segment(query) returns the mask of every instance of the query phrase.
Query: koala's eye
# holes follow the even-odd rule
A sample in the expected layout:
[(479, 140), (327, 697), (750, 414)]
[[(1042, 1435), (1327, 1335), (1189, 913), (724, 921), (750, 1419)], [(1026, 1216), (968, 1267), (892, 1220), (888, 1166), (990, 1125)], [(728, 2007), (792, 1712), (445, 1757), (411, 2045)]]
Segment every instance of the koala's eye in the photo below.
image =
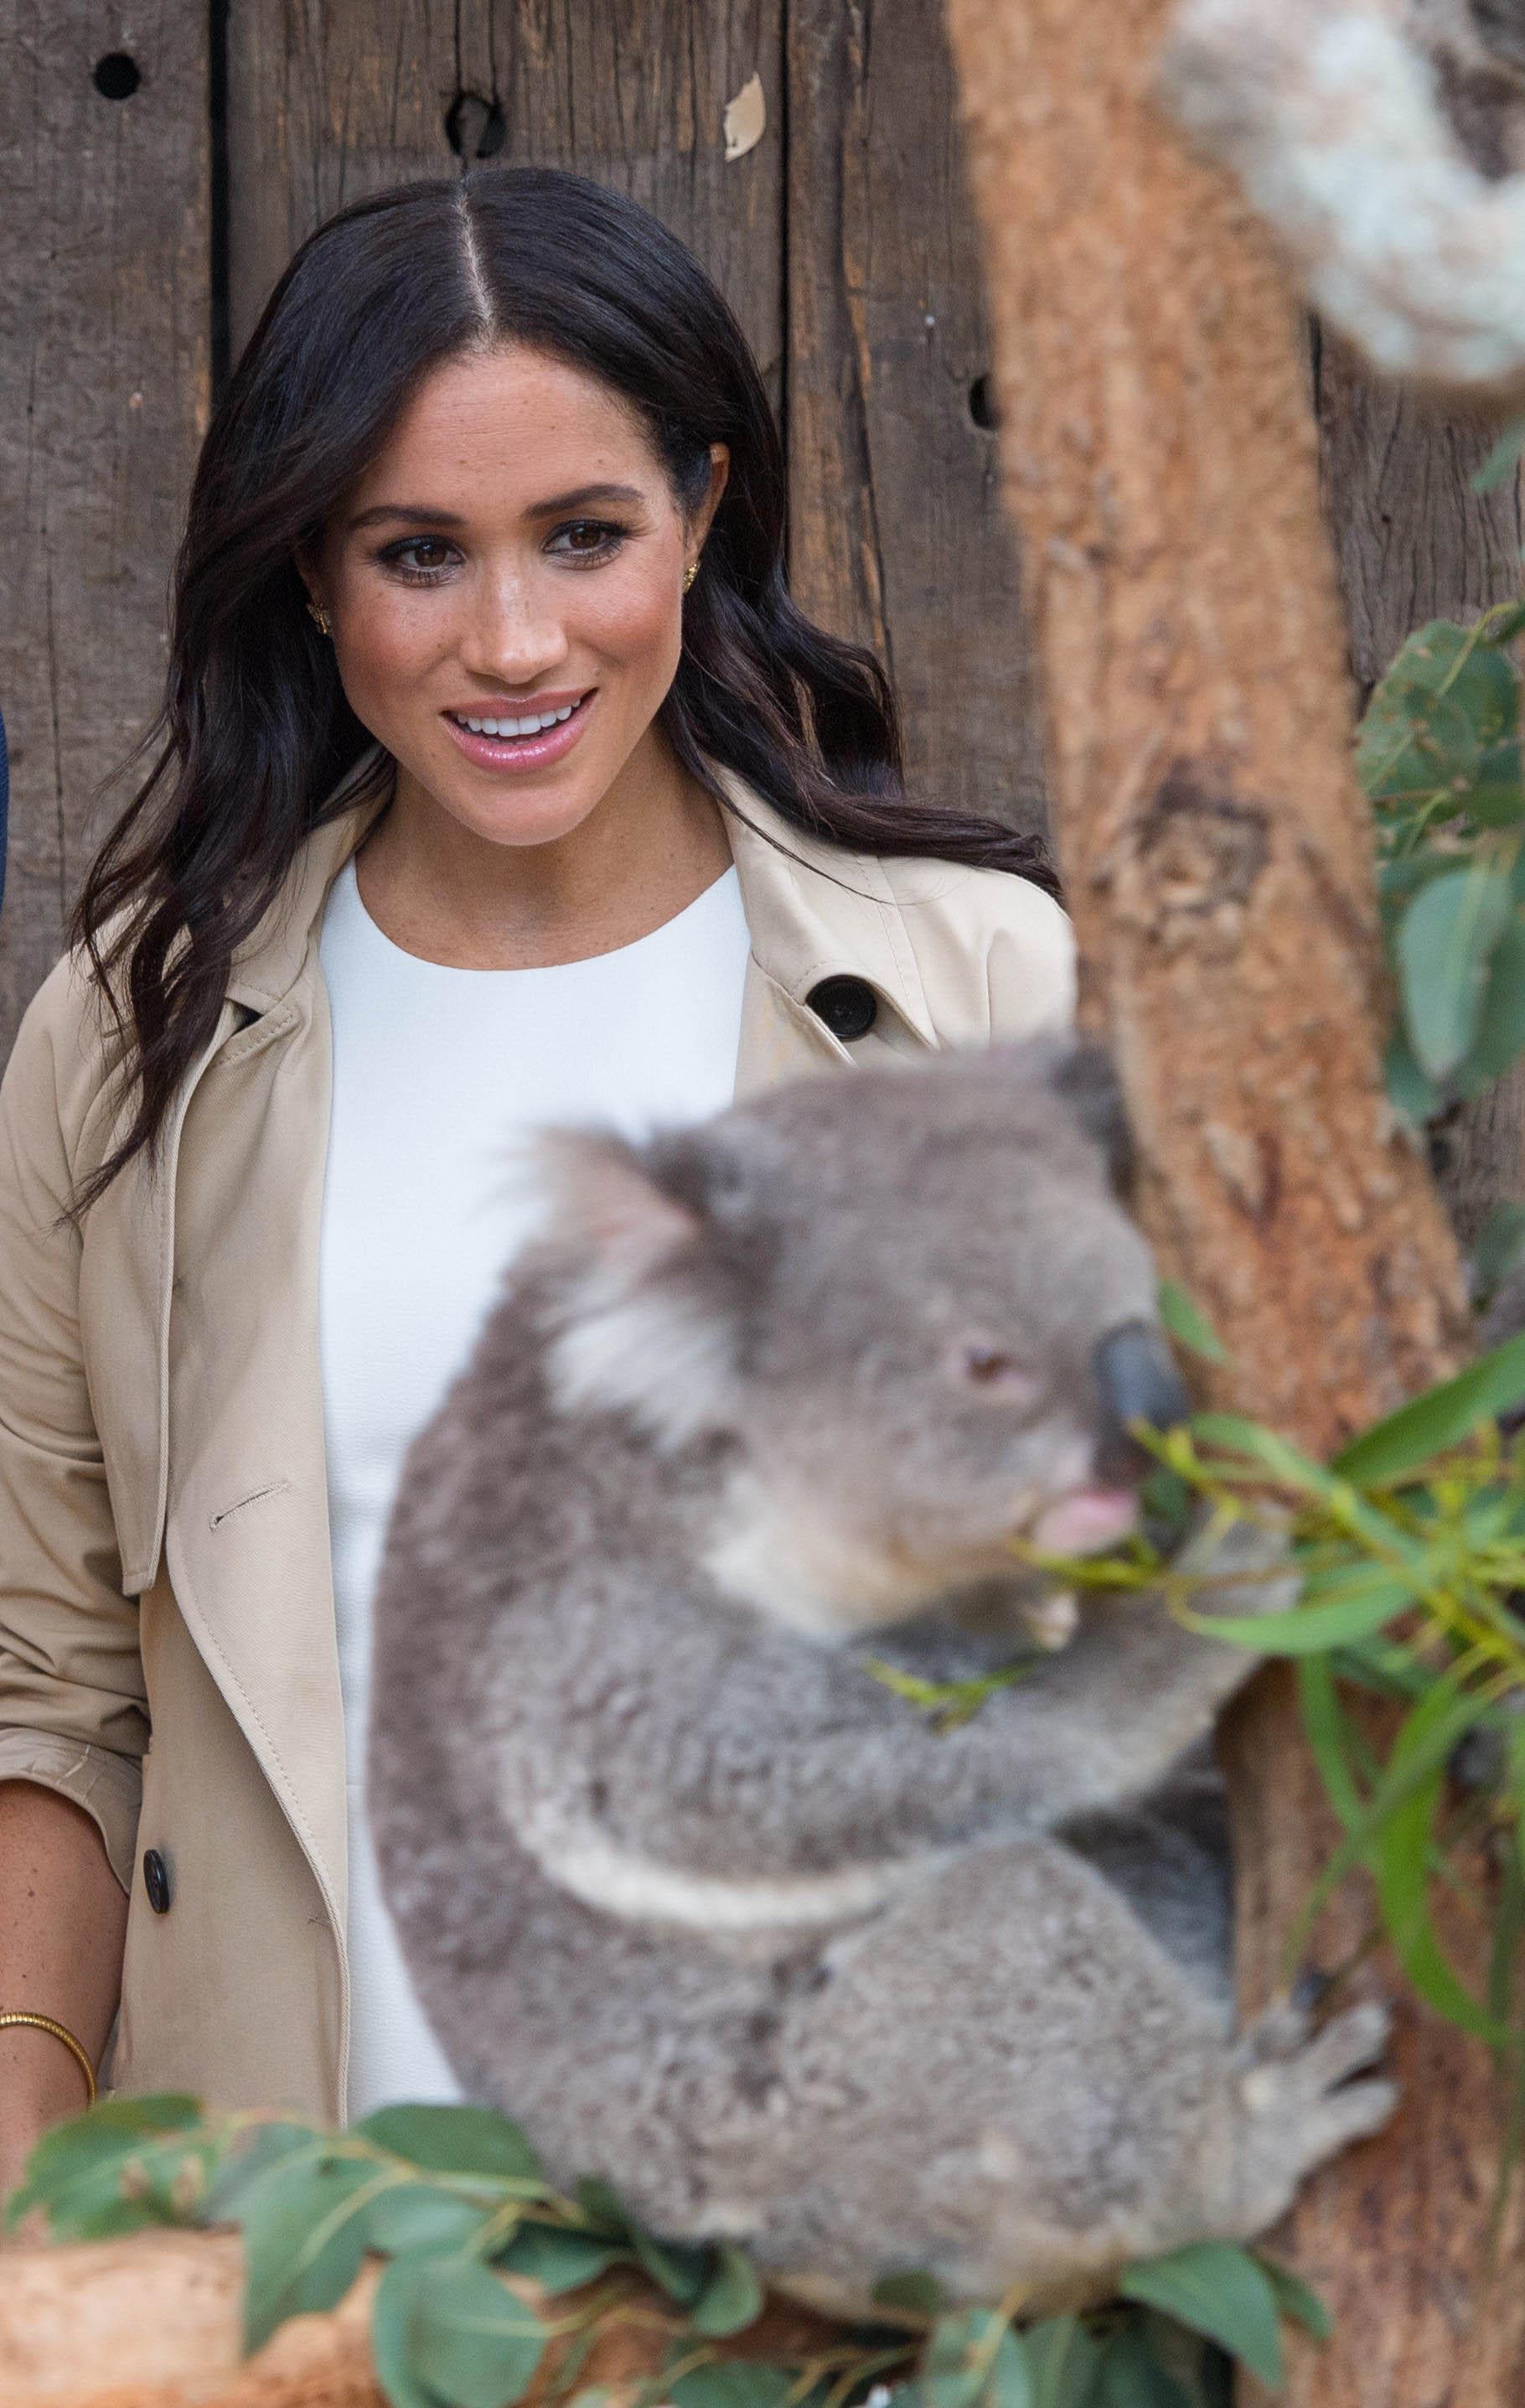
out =
[(1030, 1401), (1037, 1396), (1039, 1383), (1033, 1374), (1011, 1354), (993, 1344), (968, 1340), (955, 1349), (952, 1367), (962, 1382), (992, 1398), (1011, 1402)]

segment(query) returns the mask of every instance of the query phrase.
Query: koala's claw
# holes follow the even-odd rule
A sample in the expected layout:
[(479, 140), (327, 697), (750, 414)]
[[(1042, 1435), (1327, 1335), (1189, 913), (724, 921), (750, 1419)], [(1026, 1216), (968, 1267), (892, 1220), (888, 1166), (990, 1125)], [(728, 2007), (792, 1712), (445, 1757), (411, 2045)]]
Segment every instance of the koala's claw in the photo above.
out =
[(1261, 2014), (1243, 2036), (1236, 2052), (1236, 2064), (1245, 2071), (1258, 2065), (1285, 2062), (1307, 2042), (1313, 2023), (1309, 2004), (1295, 1994), (1276, 2001)]
[(1253, 2027), (1239, 2051), (1238, 2090), (1247, 2119), (1244, 2165), (1247, 2238), (1262, 2229), (1283, 2211), (1302, 2177), (1349, 2143), (1376, 2131), (1388, 2121), (1398, 2100), (1397, 2086), (1383, 2077), (1353, 2080), (1380, 2059), (1391, 2029), (1391, 2009), (1376, 2000), (1356, 2006), (1335, 2017), (1309, 2040), (1307, 2013), (1289, 2000), (1275, 2007)]

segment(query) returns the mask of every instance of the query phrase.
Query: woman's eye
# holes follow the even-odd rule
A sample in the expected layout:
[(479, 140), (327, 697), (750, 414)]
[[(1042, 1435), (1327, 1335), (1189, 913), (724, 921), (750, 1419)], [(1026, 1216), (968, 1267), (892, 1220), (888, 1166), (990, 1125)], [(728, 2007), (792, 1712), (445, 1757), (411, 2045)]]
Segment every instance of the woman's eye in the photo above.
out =
[(448, 564), (450, 547), (444, 539), (435, 536), (406, 539), (387, 549), (381, 556), (386, 565), (400, 569), (405, 577), (417, 581), (435, 581)]
[(627, 530), (616, 523), (578, 519), (558, 529), (550, 539), (549, 549), (561, 552), (563, 557), (575, 557), (580, 561), (596, 560), (611, 555), (625, 540)]

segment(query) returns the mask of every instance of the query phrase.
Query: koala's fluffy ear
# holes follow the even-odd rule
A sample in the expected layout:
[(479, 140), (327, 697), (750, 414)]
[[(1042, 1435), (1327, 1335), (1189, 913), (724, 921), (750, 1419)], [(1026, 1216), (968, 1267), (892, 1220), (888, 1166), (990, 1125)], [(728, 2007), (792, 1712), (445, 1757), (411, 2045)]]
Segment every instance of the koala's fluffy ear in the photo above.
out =
[(733, 1396), (736, 1343), (735, 1318), (691, 1163), (675, 1167), (610, 1133), (553, 1130), (535, 1144), (535, 1168), (549, 1208), (547, 1236), (561, 1267), (549, 1369), (555, 1401), (564, 1410), (625, 1410), (665, 1447), (725, 1425)]
[(1103, 1153), (1113, 1187), (1119, 1197), (1127, 1197), (1133, 1186), (1135, 1156), (1119, 1082), (1108, 1055), (1097, 1045), (1082, 1042), (1064, 1054), (1050, 1072), (1052, 1085), (1071, 1108), (1083, 1129)]

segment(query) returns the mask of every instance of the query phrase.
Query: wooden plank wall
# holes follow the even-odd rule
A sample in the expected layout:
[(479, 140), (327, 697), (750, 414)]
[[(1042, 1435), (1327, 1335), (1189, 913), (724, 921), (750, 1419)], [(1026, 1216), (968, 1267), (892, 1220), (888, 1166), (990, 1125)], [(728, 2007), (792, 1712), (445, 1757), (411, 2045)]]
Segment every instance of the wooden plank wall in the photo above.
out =
[(164, 598), (174, 534), (209, 407), (207, 12), (166, 0), (0, 0), (0, 698), (12, 756), (9, 872), (0, 928), (0, 1063), (21, 1011), (60, 951), (64, 916), (88, 860), (95, 790), (140, 737), (156, 706), (165, 659)]
[[(94, 789), (153, 715), (164, 651), (163, 598), (186, 485), (207, 411), (213, 322), (240, 346), (294, 244), (343, 202), (405, 178), (458, 171), (446, 123), (454, 101), (465, 152), (576, 166), (635, 194), (688, 238), (728, 294), (755, 348), (786, 431), (793, 579), (807, 609), (877, 646), (902, 692), (913, 780), (927, 793), (1041, 824), (1043, 763), (1012, 540), (996, 502), (994, 423), (979, 274), (937, 0), (0, 0), (0, 493), (12, 563), (0, 637), (0, 697), (13, 743), (12, 885), (0, 922), (0, 1059), (21, 1009), (60, 947), (64, 912), (107, 807)], [(1518, 577), (1519, 495), (1467, 496), (1463, 478), (1482, 441), (1369, 388), (1328, 351), (1317, 364), (1328, 482), (1353, 613), (1356, 673), (1366, 681), (1418, 618), (1497, 599)], [(724, 159), (723, 106), (756, 73), (765, 90), (767, 130), (743, 159)], [(124, 55), (140, 79), (121, 100), (96, 88), (97, 65)], [(213, 119), (226, 127), (226, 183), (214, 179)], [(225, 280), (213, 281), (214, 215), (225, 227)], [(208, 27), (225, 26), (225, 61), (208, 58)]]

